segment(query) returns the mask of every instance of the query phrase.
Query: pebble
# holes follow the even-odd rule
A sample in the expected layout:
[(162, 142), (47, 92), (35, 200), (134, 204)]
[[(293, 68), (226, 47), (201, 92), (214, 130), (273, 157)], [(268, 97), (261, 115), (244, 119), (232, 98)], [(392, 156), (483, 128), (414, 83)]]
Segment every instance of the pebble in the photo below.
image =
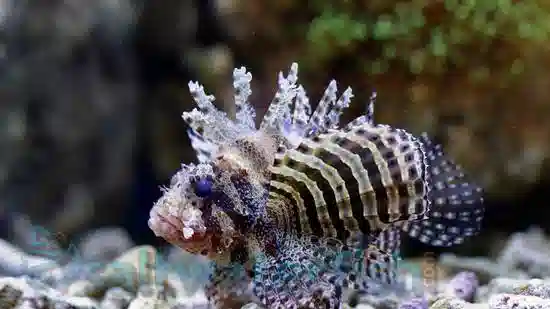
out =
[(366, 295), (360, 296), (360, 304), (366, 304), (371, 306), (375, 308), (397, 308), (402, 300), (396, 295), (391, 293), (389, 293), (381, 296)]
[(550, 300), (545, 299), (535, 296), (524, 295), (504, 294), (497, 294), (491, 296), (488, 302), (490, 309), (550, 309)]
[(263, 309), (262, 307), (257, 304), (253, 303), (249, 303), (240, 308), (243, 309)]
[(429, 308), (432, 309), (448, 309), (463, 308), (466, 306), (466, 302), (459, 298), (453, 297), (443, 296), (438, 298), (434, 301), (433, 302)]
[(459, 273), (452, 278), (447, 285), (444, 293), (448, 295), (453, 296), (458, 298), (469, 302), (473, 301), (476, 294), (477, 288), (479, 287), (479, 283), (475, 272), (465, 271)]
[[(191, 308), (195, 309), (204, 308), (209, 308), (211, 307), (209, 303), (203, 290), (200, 290), (193, 294), (194, 295), (178, 298), (176, 302), (179, 304), (187, 306), (187, 308), (191, 309)], [(251, 304), (259, 306), (256, 308), (260, 309), (261, 307), (256, 304)]]
[(529, 275), (523, 271), (515, 269), (509, 269), (509, 267), (490, 260), (486, 258), (476, 257), (458, 257), (453, 254), (442, 254), (438, 262), (443, 266), (449, 269), (450, 272), (457, 273), (461, 271), (473, 271), (478, 277), (479, 283), (486, 283), (496, 277), (508, 277), (512, 278), (525, 279), (529, 278)]
[(463, 300), (459, 298), (451, 297), (445, 296), (447, 297), (441, 297), (436, 299), (431, 305), (428, 309), (489, 309), (489, 305), (486, 303), (470, 303)]
[[(0, 265), (17, 275), (24, 275), (17, 277), (0, 277), (0, 308), (5, 309), (16, 308), (20, 309), (65, 308), (145, 309), (150, 308), (210, 308), (203, 290), (199, 288), (189, 292), (188, 283), (183, 281), (185, 274), (179, 274), (170, 267), (161, 264), (165, 262), (153, 246), (139, 246), (121, 252), (132, 244), (121, 229), (107, 228), (91, 233), (82, 240), (80, 247), (81, 256), (74, 258), (63, 266), (46, 258), (30, 256), (7, 242), (0, 240), (0, 256), (5, 253)], [(189, 268), (193, 268), (193, 262), (197, 262), (204, 273), (208, 264), (191, 256), (180, 255), (173, 250), (170, 259), (181, 262), (181, 258), (189, 258)], [(107, 249), (105, 238), (119, 239), (113, 242), (119, 244), (110, 253), (117, 252), (118, 256), (114, 258), (100, 254)], [(33, 267), (23, 267), (25, 261)], [(27, 273), (37, 277), (32, 279)], [(96, 237), (104, 240), (97, 242)]]
[(134, 243), (126, 230), (116, 227), (103, 227), (95, 230), (87, 234), (80, 242), (79, 246), (81, 257), (86, 260), (93, 261), (110, 261), (125, 253), (133, 247), (134, 247)]
[(151, 284), (156, 281), (155, 274), (155, 268), (157, 264), (157, 252), (155, 248), (151, 246), (146, 245), (136, 247), (129, 250), (118, 257), (112, 262), (105, 266), (100, 275), (102, 279), (108, 282), (124, 288), (131, 291), (136, 291), (138, 287), (144, 284)]
[(99, 306), (103, 309), (123, 309), (127, 307), (135, 296), (133, 294), (119, 287), (115, 287), (108, 290), (105, 294)]
[(73, 260), (62, 266), (46, 271), (39, 276), (40, 280), (49, 284), (58, 289), (65, 291), (76, 281), (85, 280), (91, 281), (98, 276), (98, 272), (105, 266), (101, 263), (86, 263), (80, 260)]
[(147, 295), (139, 294), (129, 303), (128, 309), (169, 309), (175, 304), (161, 297), (158, 297), (158, 295)]
[(521, 268), (531, 276), (550, 276), (550, 259), (547, 257), (550, 256), (550, 242), (545, 236), (540, 228), (531, 228), (526, 231), (513, 234), (508, 240), (506, 245), (497, 259), (497, 263), (504, 266), (509, 269)]
[[(107, 228), (88, 235), (117, 239), (120, 247), (110, 249), (90, 236), (81, 242), (82, 259), (71, 261), (63, 266), (46, 258), (28, 255), (10, 244), (0, 240), (0, 257), (3, 250), (25, 258), (28, 265), (39, 265), (34, 268), (17, 267), (9, 257), (0, 261), (0, 266), (5, 265), (13, 271), (25, 274), (18, 277), (0, 277), (0, 309), (7, 309), (66, 309), (94, 308), (109, 309), (211, 309), (204, 292), (197, 283), (200, 277), (204, 277), (209, 264), (174, 247), (165, 259), (153, 246), (139, 246), (131, 248), (131, 240), (125, 238), (123, 230)], [(410, 288), (404, 293), (382, 287), (381, 293), (359, 296), (356, 304), (344, 304), (343, 308), (372, 309), (511, 309), (550, 308), (550, 273), (546, 274), (544, 266), (532, 266), (540, 262), (532, 256), (530, 260), (510, 248), (523, 243), (523, 248), (541, 246), (547, 239), (531, 231), (530, 236), (519, 234), (511, 238), (497, 261), (484, 258), (464, 258), (448, 254), (442, 255), (438, 267), (442, 268), (429, 290), (419, 274), (406, 276)], [(201, 270), (187, 277), (176, 271), (181, 264)], [(254, 303), (248, 303), (242, 309), (268, 309)], [(543, 279), (533, 279), (534, 272), (538, 272)], [(450, 279), (440, 273), (455, 274)], [(102, 256), (102, 250), (112, 252)], [(90, 262), (91, 258), (103, 261)], [(119, 254), (113, 258), (113, 252)]]
[(496, 294), (507, 293), (514, 294), (535, 296), (547, 299), (550, 299), (550, 282), (540, 279), (520, 280), (516, 279), (502, 278), (496, 278), (487, 285), (488, 289), (487, 294)]
[(414, 298), (412, 299), (404, 302), (399, 305), (399, 309), (428, 309), (428, 302), (426, 299), (422, 298)]
[(87, 280), (79, 280), (75, 282), (74, 282), (68, 287), (67, 291), (67, 295), (74, 296), (85, 297), (92, 296), (95, 288), (93, 283)]
[(93, 299), (86, 297), (81, 297), (65, 295), (51, 288), (39, 281), (28, 277), (23, 276), (21, 277), (4, 277), (0, 278), (0, 308), (4, 309), (17, 308), (30, 308), (34, 309), (51, 308), (97, 308), (97, 304)]
[(86, 297), (67, 296), (69, 297), (64, 297), (58, 301), (59, 303), (64, 304), (70, 307), (83, 308), (97, 308), (98, 306), (97, 302), (90, 298)]
[(59, 267), (59, 264), (52, 260), (44, 257), (30, 255), (20, 250), (4, 240), (0, 239), (0, 256), (2, 257), (0, 260), (0, 273), (9, 276), (20, 276), (24, 275), (33, 276), (37, 276), (49, 270), (54, 269)]
[(354, 308), (357, 309), (376, 309), (376, 308), (368, 304), (359, 304)]

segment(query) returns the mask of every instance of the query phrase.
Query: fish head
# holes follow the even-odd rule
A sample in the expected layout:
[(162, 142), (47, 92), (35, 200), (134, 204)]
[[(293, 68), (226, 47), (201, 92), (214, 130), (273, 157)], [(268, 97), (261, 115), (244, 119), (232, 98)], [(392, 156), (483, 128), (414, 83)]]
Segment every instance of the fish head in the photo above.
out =
[(173, 176), (169, 188), (163, 188), (163, 195), (156, 201), (151, 210), (148, 225), (155, 235), (180, 248), (193, 254), (200, 254), (212, 258), (224, 254), (231, 247), (231, 241), (236, 235), (232, 223), (216, 204), (216, 198), (221, 190), (217, 177), (211, 164), (185, 165)]
[(252, 168), (243, 165), (233, 156), (226, 153), (220, 155), (214, 160), (207, 163), (185, 165), (173, 176), (169, 188), (163, 188), (163, 195), (156, 201), (151, 210), (148, 225), (155, 235), (184, 250), (194, 254), (200, 254), (209, 258), (220, 261), (230, 255), (235, 246), (243, 239), (262, 215), (267, 197), (264, 178), (252, 172)]

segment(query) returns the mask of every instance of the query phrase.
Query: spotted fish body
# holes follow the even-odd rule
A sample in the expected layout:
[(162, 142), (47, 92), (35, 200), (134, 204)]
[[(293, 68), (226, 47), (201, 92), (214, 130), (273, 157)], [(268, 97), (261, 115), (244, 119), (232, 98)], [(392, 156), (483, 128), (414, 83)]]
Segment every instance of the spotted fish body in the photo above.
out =
[(297, 65), (293, 64), (287, 77), (279, 73), (279, 88), (259, 128), (255, 126), (255, 112), (248, 102), (251, 75), (243, 68), (234, 70), (236, 121), (232, 121), (212, 104), (214, 98), (205, 94), (202, 87), (195, 83), (188, 84), (198, 107), (182, 116), (190, 126), (189, 135), (200, 164), (183, 165), (152, 209), (149, 225), (155, 234), (187, 251), (208, 256), (214, 263), (214, 270), (207, 288), (209, 299), (220, 306), (229, 306), (226, 301), (249, 297), (270, 308), (340, 308), (342, 301), (343, 288), (349, 287), (372, 293), (377, 288), (392, 288), (395, 278), (401, 230), (428, 244), (446, 246), (459, 243), (478, 232), (483, 213), (481, 190), (466, 180), (461, 170), (444, 156), (439, 145), (435, 145), (424, 135), (416, 137), (403, 130), (373, 122), (373, 97), (365, 114), (343, 127), (339, 127), (339, 118), (353, 96), (350, 87), (337, 99), (335, 82), (331, 81), (313, 114), (304, 89), (297, 84)]

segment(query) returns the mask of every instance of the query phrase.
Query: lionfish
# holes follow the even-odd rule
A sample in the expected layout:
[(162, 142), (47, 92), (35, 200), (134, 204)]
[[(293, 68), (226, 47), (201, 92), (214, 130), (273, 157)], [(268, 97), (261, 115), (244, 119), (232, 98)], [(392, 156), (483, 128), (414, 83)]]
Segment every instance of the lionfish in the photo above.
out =
[(205, 94), (204, 87), (195, 82), (189, 82), (190, 92), (198, 107), (182, 115), (189, 127), (188, 133), (199, 163), (182, 165), (150, 212), (149, 226), (156, 235), (186, 251), (208, 257), (215, 265), (206, 289), (209, 302), (222, 307), (230, 299), (248, 295), (268, 308), (341, 308), (345, 288), (366, 292), (389, 287), (397, 281), (396, 274), (401, 231), (432, 246), (449, 246), (459, 244), (479, 231), (483, 214), (482, 190), (467, 180), (459, 167), (445, 157), (440, 146), (432, 142), (425, 134), (414, 136), (404, 130), (373, 122), (373, 95), (364, 114), (340, 128), (339, 118), (354, 96), (349, 86), (338, 98), (336, 81), (331, 81), (313, 113), (304, 88), (297, 84), (298, 65), (293, 63), (287, 76), (279, 73), (277, 91), (258, 129), (255, 123), (255, 110), (249, 103), (251, 75), (244, 67), (233, 71), (236, 112), (235, 122), (213, 105), (214, 96)]

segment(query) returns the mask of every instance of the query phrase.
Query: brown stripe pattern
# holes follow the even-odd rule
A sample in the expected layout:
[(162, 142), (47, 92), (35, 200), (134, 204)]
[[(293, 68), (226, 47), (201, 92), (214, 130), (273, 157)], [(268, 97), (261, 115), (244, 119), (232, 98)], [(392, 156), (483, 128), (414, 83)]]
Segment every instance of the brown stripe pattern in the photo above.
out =
[(274, 164), (271, 170), (270, 192), (272, 192), (268, 207), (283, 207), (273, 199), (283, 195), (286, 202), (285, 211), (295, 216), (295, 227), (279, 227), (286, 229), (292, 229), (298, 236), (311, 234), (321, 237), (333, 237), (348, 243), (355, 240), (357, 235), (371, 235), (380, 231), (392, 224), (421, 218), (427, 209), (425, 169), (424, 153), (421, 145), (413, 136), (403, 131), (387, 126), (362, 123), (342, 131), (333, 130), (310, 139), (304, 139), (296, 149), (290, 149), (276, 154)]

